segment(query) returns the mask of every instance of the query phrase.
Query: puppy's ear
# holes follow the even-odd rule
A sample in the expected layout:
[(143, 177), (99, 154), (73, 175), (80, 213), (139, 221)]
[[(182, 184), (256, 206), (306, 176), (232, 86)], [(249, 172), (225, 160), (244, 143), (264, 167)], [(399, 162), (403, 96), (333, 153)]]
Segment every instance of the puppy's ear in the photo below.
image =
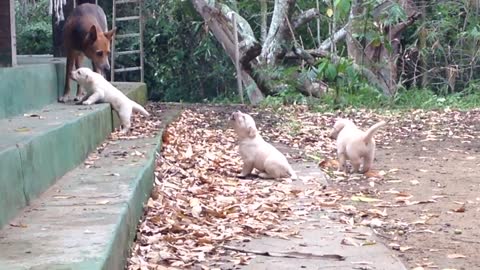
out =
[(256, 128), (252, 127), (248, 127), (248, 135), (249, 137), (254, 138), (256, 136), (257, 132)]
[(93, 78), (90, 74), (86, 73), (85, 72), (84, 77), (86, 82), (89, 83), (93, 83)]
[(334, 126), (330, 134), (330, 138), (335, 139), (337, 138), (339, 132), (344, 128), (345, 124), (341, 121), (337, 121)]

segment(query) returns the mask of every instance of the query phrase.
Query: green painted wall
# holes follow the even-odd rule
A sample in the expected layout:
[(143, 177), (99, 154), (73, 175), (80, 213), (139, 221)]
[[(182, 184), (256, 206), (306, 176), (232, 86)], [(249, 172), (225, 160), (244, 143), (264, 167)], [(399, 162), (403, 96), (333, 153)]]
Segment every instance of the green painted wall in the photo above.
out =
[[(38, 56), (18, 56), (18, 60), (19, 66), (4, 68), (0, 68), (0, 119), (22, 114), (34, 110), (39, 109), (51, 103), (57, 102), (59, 96), (63, 95), (64, 89), (66, 61), (65, 58), (53, 58), (48, 55)], [(75, 82), (71, 80), (71, 96), (76, 93), (77, 86)], [(82, 66), (92, 67), (89, 61), (84, 61)]]
[(7, 68), (0, 68), (0, 119), (20, 114), (32, 110), (40, 108), (57, 100), (58, 87), (57, 84), (57, 74), (55, 64), (39, 64), (37, 65), (22, 66)]

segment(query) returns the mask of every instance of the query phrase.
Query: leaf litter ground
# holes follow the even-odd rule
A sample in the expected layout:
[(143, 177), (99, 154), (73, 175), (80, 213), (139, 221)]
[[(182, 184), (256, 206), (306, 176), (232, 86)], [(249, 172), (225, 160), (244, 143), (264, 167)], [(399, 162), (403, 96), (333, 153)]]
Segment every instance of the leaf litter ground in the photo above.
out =
[[(227, 125), (228, 115), (240, 107), (230, 106), (191, 106), (182, 113), (178, 120), (170, 124), (163, 136), (163, 149), (157, 160), (155, 187), (146, 207), (146, 214), (140, 225), (128, 265), (128, 269), (161, 269), (165, 267), (207, 269), (218, 269), (230, 264), (248, 264), (254, 254), (233, 250), (227, 246), (230, 241), (246, 241), (263, 235), (287, 239), (298, 236), (298, 230), (289, 223), (306, 221), (312, 213), (327, 209), (334, 219), (351, 227), (368, 226), (399, 256), (410, 269), (475, 269), (480, 267), (480, 262), (475, 251), (480, 245), (479, 219), (480, 181), (476, 173), (479, 164), (478, 147), (479, 126), (476, 121), (480, 115), (480, 111), (434, 111), (384, 112), (380, 114), (364, 110), (352, 110), (337, 114), (313, 113), (301, 106), (287, 107), (277, 110), (241, 108), (253, 115), (264, 138), (274, 144), (288, 146), (289, 160), (299, 162), (316, 161), (329, 180), (328, 188), (318, 179), (299, 178), (306, 185), (299, 187), (293, 183), (237, 178), (241, 165), (235, 142), (235, 135)], [(373, 170), (364, 175), (346, 175), (337, 173), (333, 141), (327, 136), (337, 116), (349, 117), (364, 129), (382, 119), (390, 122), (376, 134), (377, 156)], [(342, 239), (343, 245), (363, 245), (354, 239)], [(152, 104), (150, 110), (160, 104)]]

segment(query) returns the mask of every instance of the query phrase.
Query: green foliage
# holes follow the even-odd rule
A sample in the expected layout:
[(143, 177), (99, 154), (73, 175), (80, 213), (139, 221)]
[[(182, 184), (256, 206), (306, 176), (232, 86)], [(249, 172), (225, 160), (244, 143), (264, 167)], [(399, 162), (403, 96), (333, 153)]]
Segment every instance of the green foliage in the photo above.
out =
[(323, 96), (317, 103), (310, 103), (310, 107), (318, 111), (329, 111), (336, 110), (349, 107), (368, 108), (377, 109), (387, 107), (390, 105), (389, 99), (379, 92), (374, 88), (365, 84), (358, 86), (357, 90), (354, 92), (349, 91), (343, 92), (342, 96), (337, 97), (336, 93), (330, 91)]
[(478, 84), (473, 88), (468, 88), (463, 91), (452, 94), (440, 95), (429, 89), (419, 89), (406, 91), (402, 91), (394, 98), (394, 104), (396, 108), (405, 109), (415, 108), (422, 109), (437, 109), (446, 108), (469, 109), (477, 108), (480, 104), (480, 97), (479, 86)]
[(328, 83), (329, 87), (335, 90), (335, 96), (334, 100), (338, 103), (340, 102), (340, 95), (344, 92), (350, 93), (354, 93), (359, 90), (359, 88), (365, 84), (362, 79), (354, 68), (352, 60), (347, 60), (342, 58), (337, 62), (332, 62), (329, 58), (325, 58), (320, 60), (318, 67), (314, 69), (317, 74), (317, 78)]
[(334, 0), (334, 5), (336, 13), (336, 18), (346, 19), (347, 18), (350, 11), (351, 5), (351, 0)]
[(48, 0), (40, 0), (32, 4), (23, 4), (19, 1), (16, 1), (16, 22), (17, 44), (17, 54), (49, 54), (53, 52), (51, 18), (48, 14)]
[[(412, 44), (419, 49), (421, 58), (424, 62), (424, 69), (428, 71), (428, 85), (423, 85), (438, 94), (445, 92), (461, 92), (464, 88), (468, 88), (470, 83), (480, 79), (480, 71), (478, 63), (478, 49), (480, 37), (480, 30), (478, 22), (478, 10), (473, 6), (469, 4), (473, 1), (441, 1), (437, 0), (426, 8), (426, 19), (419, 22), (416, 26), (416, 31), (410, 31), (406, 36), (405, 44)], [(449, 82), (454, 88), (449, 87)]]
[(216, 101), (233, 96), (236, 90), (236, 81), (234, 75), (234, 66), (221, 46), (207, 30), (203, 21), (198, 15), (189, 1), (178, 1), (174, 0), (164, 1), (146, 0), (145, 5), (146, 16), (145, 41), (145, 64), (146, 68), (145, 79), (150, 91), (150, 97), (155, 100), (176, 101), (184, 101), (188, 102), (210, 100), (217, 97)]

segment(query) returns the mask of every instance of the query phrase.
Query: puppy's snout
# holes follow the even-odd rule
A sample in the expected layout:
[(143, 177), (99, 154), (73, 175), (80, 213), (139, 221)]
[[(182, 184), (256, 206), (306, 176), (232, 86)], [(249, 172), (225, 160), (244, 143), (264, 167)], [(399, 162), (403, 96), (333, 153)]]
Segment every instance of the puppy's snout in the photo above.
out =
[(70, 74), (70, 78), (76, 81), (76, 72), (75, 71), (71, 71)]

